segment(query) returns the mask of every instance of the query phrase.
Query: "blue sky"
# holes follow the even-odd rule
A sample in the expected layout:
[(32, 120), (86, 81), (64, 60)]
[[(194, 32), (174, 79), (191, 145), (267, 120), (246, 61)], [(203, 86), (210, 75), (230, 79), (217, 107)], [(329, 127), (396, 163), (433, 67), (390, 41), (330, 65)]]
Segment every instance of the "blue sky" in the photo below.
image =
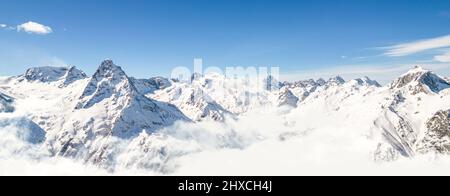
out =
[[(77, 66), (91, 74), (103, 59), (110, 58), (120, 65), (131, 75), (144, 78), (157, 75), (167, 76), (175, 66), (192, 66), (193, 58), (203, 58), (205, 66), (279, 66), (282, 73), (291, 74), (295, 78), (295, 73), (320, 73), (332, 70), (337, 72), (352, 69), (364, 71), (371, 75), (368, 70), (391, 70), (405, 65), (422, 64), (440, 69), (449, 74), (448, 68), (450, 47), (445, 36), (450, 35), (450, 0), (332, 0), (290, 1), (276, 0), (135, 0), (128, 1), (116, 0), (0, 0), (0, 75), (11, 75), (23, 73), (26, 68), (31, 66), (58, 65), (68, 64)], [(48, 27), (52, 31), (40, 32), (27, 31), (26, 26), (20, 26), (30, 21)], [(427, 47), (411, 52), (396, 54), (394, 49), (405, 50), (430, 44), (437, 44), (438, 46)]]

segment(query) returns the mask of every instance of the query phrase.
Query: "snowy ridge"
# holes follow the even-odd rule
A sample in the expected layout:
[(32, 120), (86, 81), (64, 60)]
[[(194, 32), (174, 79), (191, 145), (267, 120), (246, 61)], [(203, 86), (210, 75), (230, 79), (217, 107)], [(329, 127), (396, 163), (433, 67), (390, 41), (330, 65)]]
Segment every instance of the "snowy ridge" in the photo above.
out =
[(68, 67), (37, 67), (28, 69), (25, 74), (19, 77), (19, 81), (24, 79), (30, 82), (40, 82), (47, 83), (59, 81), (61, 82), (61, 87), (66, 86), (74, 82), (74, 81), (87, 78), (86, 74), (82, 71), (78, 69), (74, 66)]
[(289, 88), (285, 87), (283, 87), (277, 92), (276, 97), (276, 105), (279, 106), (285, 106), (283, 105), (294, 107), (294, 108), (297, 107), (297, 104), (299, 100), (299, 98), (294, 95)]
[(324, 85), (329, 86), (334, 86), (341, 85), (345, 83), (345, 81), (342, 77), (338, 76), (336, 76), (331, 78), (326, 82), (326, 84)]
[(357, 84), (367, 86), (372, 86), (381, 87), (381, 86), (378, 82), (367, 77), (363, 77), (363, 78), (354, 79), (353, 82), (354, 80)]
[(193, 77), (194, 80), (190, 83), (180, 82), (173, 82), (172, 87), (160, 91), (156, 91), (151, 97), (165, 101), (174, 102), (172, 103), (182, 108), (191, 108), (198, 111), (192, 111), (191, 117), (200, 116), (201, 118), (223, 120), (223, 114), (229, 113), (237, 115), (245, 113), (253, 108), (257, 108), (271, 103), (268, 97), (270, 96), (270, 92), (264, 89), (268, 86), (258, 86), (255, 81), (242, 78), (231, 78), (215, 73), (209, 73), (205, 75), (194, 74)]
[(206, 119), (210, 119), (218, 121), (224, 120), (226, 114), (230, 113), (220, 105), (214, 101), (199, 87), (189, 85), (185, 83), (179, 83), (172, 86), (157, 92), (150, 96), (154, 99), (164, 102), (167, 102), (173, 104), (179, 108), (187, 117), (194, 121), (200, 121)]
[[(228, 149), (244, 149), (269, 141), (288, 143), (294, 148), (309, 149), (310, 146), (301, 146), (307, 141), (318, 145), (317, 151), (326, 151), (321, 156), (329, 156), (335, 147), (345, 152), (342, 156), (365, 158), (375, 161), (395, 161), (404, 157), (412, 158), (426, 153), (449, 154), (450, 138), (449, 122), (450, 86), (446, 79), (420, 67), (416, 67), (387, 86), (381, 87), (379, 83), (366, 77), (346, 81), (338, 76), (326, 81), (322, 79), (282, 83), (269, 78), (263, 79), (263, 85), (244, 78), (231, 78), (213, 73), (195, 76), (193, 82), (181, 82), (159, 77), (144, 79), (131, 78), (111, 60), (104, 60), (91, 78), (75, 68), (31, 68), (24, 75), (2, 79), (0, 83), (0, 128), (18, 123), (29, 124), (23, 129), (32, 129), (32, 142), (40, 144), (53, 156), (70, 157), (113, 170), (119, 167), (145, 169), (164, 174), (174, 172), (179, 167), (175, 164), (183, 157), (206, 151)], [(3, 115), (24, 114), (19, 118)], [(9, 106), (15, 106), (12, 110), (4, 110)], [(351, 154), (354, 150), (359, 150), (357, 154)]]
[(326, 81), (322, 79), (319, 79), (316, 81), (312, 79), (309, 80), (293, 82), (285, 82), (284, 81), (283, 86), (288, 88), (300, 101), (302, 101), (317, 89), (317, 88), (326, 84)]
[(428, 140), (430, 130), (427, 121), (434, 116), (436, 112), (449, 107), (450, 98), (448, 94), (449, 87), (447, 82), (442, 78), (432, 73), (431, 71), (425, 70), (420, 67), (416, 67), (400, 77), (390, 85), (389, 93), (390, 91), (392, 98), (387, 104), (383, 106), (385, 116), (383, 120), (392, 126), (384, 129), (386, 135), (386, 139), (394, 145), (401, 152), (406, 153), (406, 156), (413, 157), (418, 153), (422, 153), (432, 148), (437, 148), (438, 143), (428, 146), (427, 150), (423, 150), (423, 140)]
[(391, 88), (403, 88), (407, 87), (413, 94), (424, 93), (438, 93), (442, 90), (450, 88), (449, 82), (430, 71), (418, 66), (413, 69), (409, 71), (391, 84)]
[(87, 75), (82, 71), (78, 69), (74, 66), (70, 66), (72, 67), (69, 67), (66, 73), (63, 77), (64, 79), (60, 87), (65, 87), (69, 85), (78, 80), (84, 79), (87, 78)]
[(169, 104), (159, 102), (146, 97), (138, 92), (131, 80), (123, 71), (120, 67), (115, 65), (111, 60), (105, 60), (87, 84), (82, 93), (77, 100), (76, 105), (69, 116), (67, 116), (62, 125), (62, 130), (56, 131), (48, 141), (53, 153), (65, 156), (78, 156), (78, 152), (82, 149), (89, 149), (86, 160), (87, 159), (95, 163), (105, 161), (105, 153), (108, 149), (108, 145), (103, 145), (97, 146), (97, 142), (103, 143), (109, 140), (110, 136), (121, 138), (129, 138), (137, 136), (143, 131), (153, 132), (159, 128), (173, 124), (176, 121), (189, 121), (177, 108)]
[(168, 79), (161, 77), (152, 77), (154, 78), (146, 79), (139, 79), (131, 78), (132, 82), (139, 93), (144, 94), (144, 95), (153, 93), (157, 90), (162, 90), (171, 86), (172, 84), (172, 82)]

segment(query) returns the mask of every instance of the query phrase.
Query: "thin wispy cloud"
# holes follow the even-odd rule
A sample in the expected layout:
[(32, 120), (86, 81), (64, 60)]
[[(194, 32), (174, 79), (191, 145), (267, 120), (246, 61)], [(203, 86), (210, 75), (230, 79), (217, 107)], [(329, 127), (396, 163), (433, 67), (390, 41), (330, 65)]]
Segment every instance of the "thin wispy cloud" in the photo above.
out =
[(449, 61), (450, 63), (450, 51), (444, 54), (435, 56), (434, 59), (435, 61), (448, 63)]
[(0, 28), (6, 28), (8, 26), (5, 24), (0, 24)]
[(421, 40), (405, 43), (403, 43), (395, 45), (382, 48), (387, 50), (384, 54), (384, 55), (392, 57), (397, 57), (406, 56), (426, 51), (436, 49), (450, 47), (450, 35), (428, 39)]
[(48, 26), (46, 26), (42, 24), (37, 23), (37, 22), (36, 22), (31, 21), (27, 22), (17, 26), (17, 31), (22, 32), (24, 32), (32, 34), (44, 35), (49, 34), (53, 32), (52, 28)]

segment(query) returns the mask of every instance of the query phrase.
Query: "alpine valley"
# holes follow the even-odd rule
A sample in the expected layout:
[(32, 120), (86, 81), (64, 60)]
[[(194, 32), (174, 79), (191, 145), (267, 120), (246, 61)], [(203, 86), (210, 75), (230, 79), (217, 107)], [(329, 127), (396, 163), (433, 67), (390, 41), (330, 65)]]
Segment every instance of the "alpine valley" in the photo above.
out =
[[(103, 170), (110, 174), (130, 170), (159, 175), (182, 174), (242, 174), (235, 168), (244, 168), (252, 174), (250, 168), (256, 168), (253, 174), (264, 167), (268, 174), (291, 174), (282, 169), (287, 168), (295, 174), (301, 174), (313, 165), (344, 164), (383, 164), (395, 163), (402, 160), (413, 160), (421, 156), (445, 157), (450, 155), (450, 79), (417, 66), (385, 86), (366, 77), (346, 81), (338, 76), (326, 80), (322, 79), (291, 82), (274, 81), (270, 76), (264, 80), (266, 86), (276, 86), (276, 88), (242, 88), (251, 85), (245, 78), (230, 78), (213, 73), (203, 75), (193, 74), (191, 83), (160, 77), (139, 79), (129, 76), (111, 60), (104, 60), (91, 77), (75, 67), (38, 67), (28, 69), (23, 75), (0, 78), (0, 165), (5, 165), (12, 160), (23, 159), (35, 163), (44, 160), (71, 160)], [(0, 171), (5, 174), (12, 171)]]

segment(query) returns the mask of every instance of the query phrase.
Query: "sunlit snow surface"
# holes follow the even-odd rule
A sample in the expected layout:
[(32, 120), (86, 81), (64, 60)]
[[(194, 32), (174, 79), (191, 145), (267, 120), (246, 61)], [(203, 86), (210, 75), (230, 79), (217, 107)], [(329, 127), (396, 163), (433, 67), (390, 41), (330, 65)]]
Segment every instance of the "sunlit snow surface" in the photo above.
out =
[[(296, 107), (278, 104), (279, 92), (265, 92), (266, 99), (261, 102), (253, 102), (245, 108), (238, 107), (235, 102), (224, 99), (210, 89), (201, 89), (203, 85), (173, 83), (171, 87), (159, 90), (152, 89), (146, 96), (161, 102), (170, 102), (193, 121), (182, 120), (151, 131), (143, 131), (131, 137), (117, 137), (106, 132), (98, 133), (89, 129), (69, 130), (67, 120), (83, 124), (88, 117), (103, 119), (105, 111), (98, 105), (92, 110), (74, 111), (90, 78), (82, 77), (62, 87), (66, 78), (56, 78), (56, 82), (25, 81), (18, 77), (0, 80), (0, 93), (14, 97), (14, 112), (0, 113), (0, 175), (15, 175), (450, 175), (450, 160), (445, 153), (430, 152), (426, 154), (418, 153), (427, 132), (426, 122), (438, 111), (450, 109), (450, 89), (443, 84), (437, 84), (438, 92), (415, 90), (420, 81), (399, 80), (382, 88), (368, 78), (347, 81), (331, 80), (313, 89), (309, 86), (290, 85), (289, 89), (299, 100)], [(213, 98), (215, 106), (201, 107), (205, 100), (195, 100), (191, 103), (186, 103), (190, 94), (194, 93), (199, 89), (208, 93), (209, 98)], [(198, 119), (205, 112), (212, 115), (220, 113), (221, 119), (210, 118)], [(399, 82), (406, 81), (408, 85), (397, 88)], [(176, 94), (182, 88), (189, 94)], [(111, 103), (115, 99), (110, 99), (98, 104)], [(424, 70), (417, 69), (410, 72), (414, 74)], [(73, 136), (66, 140), (65, 135)]]

